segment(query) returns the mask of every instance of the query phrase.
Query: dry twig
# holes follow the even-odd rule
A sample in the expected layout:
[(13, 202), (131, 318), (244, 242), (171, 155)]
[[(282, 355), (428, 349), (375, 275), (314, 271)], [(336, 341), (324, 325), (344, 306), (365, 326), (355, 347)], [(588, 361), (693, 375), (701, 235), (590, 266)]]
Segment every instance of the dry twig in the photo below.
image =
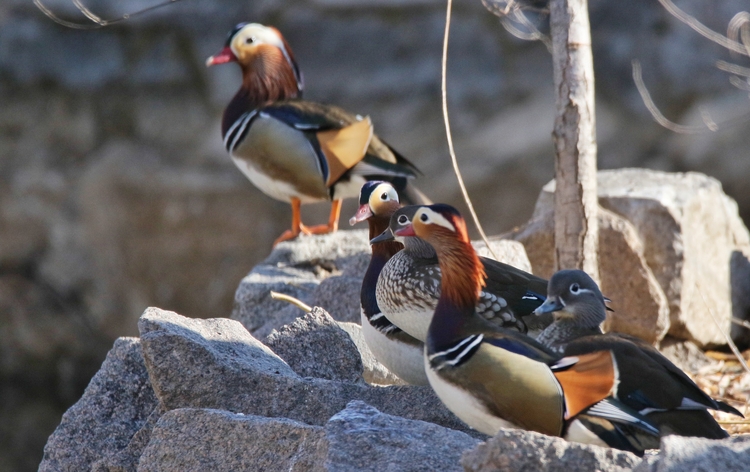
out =
[(62, 19), (43, 4), (41, 0), (33, 0), (35, 6), (54, 22), (67, 27), (75, 29), (96, 29), (125, 21), (131, 18), (162, 7), (176, 2), (181, 0), (167, 0), (163, 2), (132, 13), (128, 13), (124, 14), (120, 17), (114, 19), (108, 20), (103, 19), (94, 13), (81, 3), (81, 0), (71, 0), (76, 7), (86, 18), (90, 20), (93, 24), (88, 24), (76, 23)]

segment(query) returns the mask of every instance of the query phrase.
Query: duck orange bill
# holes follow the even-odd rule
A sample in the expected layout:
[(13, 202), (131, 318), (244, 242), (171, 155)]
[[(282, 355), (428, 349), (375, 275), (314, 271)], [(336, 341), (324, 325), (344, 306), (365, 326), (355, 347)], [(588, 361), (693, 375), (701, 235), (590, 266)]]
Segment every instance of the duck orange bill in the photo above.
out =
[(360, 205), (357, 211), (354, 216), (349, 219), (349, 224), (353, 226), (358, 223), (364, 221), (373, 216), (373, 214), (369, 205), (370, 204), (364, 204)]
[(209, 67), (215, 65), (236, 61), (237, 59), (235, 55), (229, 46), (226, 46), (218, 53), (208, 58), (206, 62), (206, 66)]

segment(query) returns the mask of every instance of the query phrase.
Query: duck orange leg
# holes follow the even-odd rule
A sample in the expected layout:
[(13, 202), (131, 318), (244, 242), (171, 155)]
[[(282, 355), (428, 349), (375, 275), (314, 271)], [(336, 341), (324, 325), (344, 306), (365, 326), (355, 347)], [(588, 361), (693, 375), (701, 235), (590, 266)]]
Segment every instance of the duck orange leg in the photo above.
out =
[(342, 199), (337, 199), (332, 202), (331, 210), (328, 223), (327, 225), (319, 225), (308, 227), (303, 226), (301, 230), (307, 234), (325, 234), (337, 231), (342, 203)]
[(274, 241), (273, 245), (276, 246), (278, 243), (296, 238), (301, 233), (309, 234), (301, 222), (301, 199), (294, 197), (291, 198), (292, 214), (292, 225), (290, 230), (287, 230), (283, 233)]
[(342, 200), (338, 199), (333, 201), (329, 218), (328, 224), (324, 225), (319, 225), (308, 227), (301, 223), (301, 202), (299, 198), (292, 197), (291, 201), (292, 211), (292, 225), (291, 229), (286, 231), (273, 242), (274, 246), (281, 242), (293, 239), (300, 234), (324, 234), (337, 231), (341, 208), (342, 204)]

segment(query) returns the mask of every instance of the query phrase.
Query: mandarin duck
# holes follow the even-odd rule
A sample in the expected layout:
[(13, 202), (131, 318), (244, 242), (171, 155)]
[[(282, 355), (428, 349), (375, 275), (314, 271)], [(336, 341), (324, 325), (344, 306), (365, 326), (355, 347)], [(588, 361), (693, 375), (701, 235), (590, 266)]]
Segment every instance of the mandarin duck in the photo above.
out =
[(605, 298), (594, 280), (582, 270), (560, 270), (550, 280), (547, 300), (537, 310), (538, 314), (554, 313), (554, 322), (541, 333), (537, 340), (568, 357), (593, 350), (610, 349), (617, 364), (619, 384), (616, 394), (621, 401), (639, 412), (660, 429), (662, 435), (671, 434), (719, 439), (729, 436), (706, 410), (711, 409), (742, 416), (740, 412), (726, 403), (713, 399), (705, 393), (682, 371), (651, 345), (636, 337), (618, 333), (603, 334), (600, 325), (606, 318)]
[[(300, 234), (325, 233), (337, 230), (342, 198), (356, 197), (363, 182), (376, 179), (392, 181), (405, 198), (411, 198), (414, 203), (423, 202), (420, 193), (407, 183), (419, 170), (375, 135), (369, 117), (355, 116), (335, 106), (302, 100), (303, 79), (291, 48), (277, 29), (254, 23), (241, 23), (231, 31), (222, 50), (207, 59), (207, 66), (237, 61), (242, 71), (242, 85), (224, 111), (222, 122), (222, 135), (225, 147), (238, 167), (255, 186), (272, 198), (290, 203), (292, 207), (292, 227), (277, 239), (275, 243), (293, 238)], [(333, 201), (328, 224), (308, 227), (301, 223), (300, 204), (326, 200)]]
[[(363, 279), (360, 295), (361, 307), (361, 322), (363, 335), (366, 342), (376, 359), (402, 380), (414, 385), (428, 385), (423, 363), (423, 343), (404, 332), (388, 320), (379, 309), (375, 294), (377, 282), (382, 269), (391, 257), (402, 249), (403, 245), (395, 240), (372, 244), (371, 259)], [(351, 225), (364, 221), (368, 222), (370, 239), (380, 234), (388, 228), (390, 217), (400, 206), (398, 193), (390, 183), (382, 181), (371, 181), (364, 184), (360, 192), (359, 207), (354, 216), (349, 221)]]
[(397, 228), (395, 236), (418, 236), (432, 245), (436, 251), (442, 274), (442, 289), (428, 331), (424, 357), (425, 367), (430, 384), (443, 403), (466, 424), (486, 434), (494, 435), (502, 428), (520, 428), (562, 437), (572, 441), (615, 447), (641, 454), (648, 448), (659, 447), (659, 431), (641, 415), (616, 399), (618, 370), (611, 352), (607, 350), (592, 351), (573, 357), (560, 357), (533, 339), (517, 331), (506, 329), (477, 314), (475, 308), (485, 280), (484, 267), (470, 243), (464, 220), (452, 206), (439, 204), (419, 207), (414, 214), (410, 224)]
[[(412, 336), (422, 341), (426, 340), (429, 325), (441, 292), (441, 270), (435, 250), (429, 243), (417, 237), (403, 237), (404, 250), (393, 256), (384, 267), (378, 280), (376, 292), (377, 302), (385, 316), (394, 324)], [(552, 316), (541, 318), (533, 315), (535, 309), (544, 302), (548, 281), (493, 259), (479, 257), (487, 278), (476, 307), (477, 313), (498, 325), (533, 335), (537, 334), (552, 322)], [(409, 206), (398, 210), (391, 219), (389, 229), (391, 234), (406, 225), (411, 225), (411, 218), (419, 207)], [(384, 234), (383, 238), (389, 238), (390, 234)]]

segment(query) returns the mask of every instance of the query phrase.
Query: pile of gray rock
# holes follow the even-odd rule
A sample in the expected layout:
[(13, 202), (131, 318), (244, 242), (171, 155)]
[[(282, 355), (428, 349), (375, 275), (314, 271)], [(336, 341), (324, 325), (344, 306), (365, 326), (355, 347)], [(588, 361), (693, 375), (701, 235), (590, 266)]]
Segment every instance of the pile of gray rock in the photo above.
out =
[[(444, 408), (429, 387), (368, 385), (363, 378), (363, 359), (368, 356), (324, 310), (317, 308), (284, 330), (272, 332), (264, 344), (249, 333), (239, 322), (227, 319), (196, 320), (151, 307), (139, 319), (140, 338), (119, 338), (79, 402), (64, 415), (63, 420), (47, 444), (40, 471), (273, 470), (309, 471), (506, 470), (590, 470), (613, 471), (712, 470), (718, 462), (726, 466), (723, 470), (741, 470), (750, 458), (750, 439), (738, 437), (720, 441), (667, 437), (659, 454), (641, 459), (629, 453), (599, 447), (568, 443), (561, 439), (518, 430), (503, 430), (493, 439), (469, 430)], [(291, 354), (288, 363), (266, 345), (274, 345)]]
[[(467, 428), (442, 405), (430, 388), (404, 385), (375, 360), (360, 336), (358, 299), (359, 285), (369, 258), (366, 230), (356, 230), (282, 243), (242, 281), (237, 291), (232, 319), (193, 319), (155, 308), (146, 309), (138, 323), (140, 338), (119, 338), (81, 399), (66, 414), (46, 446), (40, 470), (148, 471), (153, 470), (378, 470), (543, 470), (660, 471), (693, 470), (742, 470), (750, 460), (750, 437), (736, 437), (721, 441), (673, 437), (664, 438), (661, 450), (642, 459), (626, 452), (566, 442), (561, 439), (518, 430), (504, 430), (492, 439)], [(728, 292), (734, 271), (721, 278), (706, 265), (712, 257), (728, 266), (747, 248), (747, 230), (736, 222), (736, 208), (713, 181), (697, 174), (672, 175), (625, 171), (617, 175), (602, 174), (603, 211), (602, 261), (619, 261), (620, 269), (602, 283), (623, 284), (640, 297), (616, 299), (618, 314), (642, 308), (644, 293), (657, 293), (669, 309), (689, 310), (690, 304), (672, 303), (693, 295), (679, 288), (688, 280), (700, 287), (723, 287)], [(527, 245), (533, 266), (544, 267), (545, 222), (539, 217), (515, 233)], [(491, 248), (499, 258), (529, 271), (531, 266), (522, 245), (518, 241), (494, 240)], [(639, 319), (637, 325), (662, 333), (650, 339), (658, 341), (671, 322), (668, 313)], [(270, 297), (270, 290), (285, 293), (316, 307), (306, 314), (296, 306)], [(690, 333), (691, 323), (714, 323), (705, 312), (702, 320), (688, 319), (675, 334)], [(552, 190), (548, 185), (539, 200), (536, 216), (543, 215)], [(654, 186), (631, 187), (622, 182), (648, 183), (655, 180)], [(650, 264), (661, 259), (660, 273)], [(658, 253), (660, 243), (673, 251)], [(717, 312), (726, 320), (728, 307)], [(478, 249), (487, 255), (488, 249), (477, 243)], [(710, 272), (696, 275), (696, 267)]]

